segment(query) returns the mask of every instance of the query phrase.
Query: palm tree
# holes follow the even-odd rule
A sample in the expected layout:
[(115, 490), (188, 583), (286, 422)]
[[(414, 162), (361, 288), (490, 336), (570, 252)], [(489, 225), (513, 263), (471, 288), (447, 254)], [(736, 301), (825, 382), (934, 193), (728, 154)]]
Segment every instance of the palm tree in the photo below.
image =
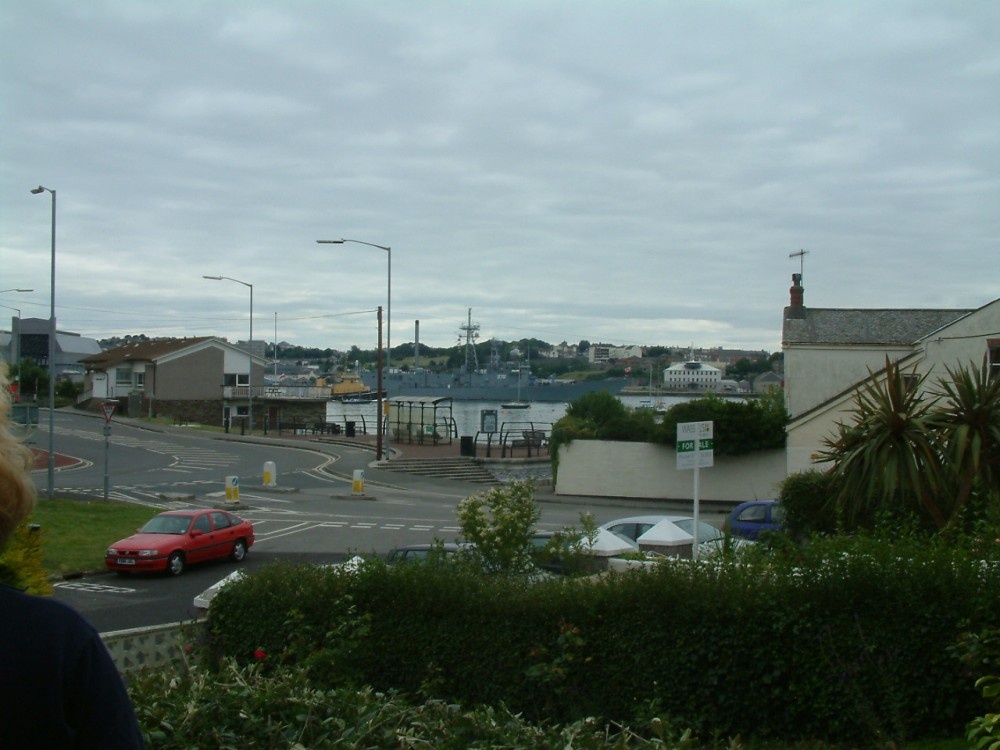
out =
[(981, 367), (960, 368), (954, 371), (947, 367), (948, 379), (939, 381), (935, 395), (944, 401), (935, 413), (935, 427), (940, 432), (947, 466), (955, 486), (954, 503), (949, 515), (954, 519), (976, 493), (985, 498), (1000, 494), (1000, 377), (990, 377), (989, 366), (985, 356)]
[(942, 453), (941, 439), (935, 429), (934, 407), (938, 397), (921, 390), (927, 375), (917, 375), (915, 369), (905, 374), (898, 364), (887, 357), (883, 373), (868, 372), (870, 376), (854, 395), (855, 410), (852, 423), (839, 423), (835, 437), (824, 439), (826, 449), (820, 452), (817, 460), (833, 462), (833, 479), (838, 491), (833, 500), (848, 525), (870, 523), (881, 510), (917, 511), (940, 529), (946, 524), (950, 515), (941, 505), (942, 490), (946, 484), (941, 465)]

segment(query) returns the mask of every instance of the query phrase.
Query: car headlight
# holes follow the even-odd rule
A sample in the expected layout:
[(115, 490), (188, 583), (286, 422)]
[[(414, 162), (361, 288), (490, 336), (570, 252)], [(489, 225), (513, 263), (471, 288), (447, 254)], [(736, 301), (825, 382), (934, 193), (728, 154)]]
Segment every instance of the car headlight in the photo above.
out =
[(159, 554), (157, 549), (143, 549), (138, 551), (138, 555), (141, 557), (151, 557), (156, 556)]
[(117, 556), (118, 552), (115, 548), (107, 548), (106, 552), (106, 556), (110, 557), (115, 556)]

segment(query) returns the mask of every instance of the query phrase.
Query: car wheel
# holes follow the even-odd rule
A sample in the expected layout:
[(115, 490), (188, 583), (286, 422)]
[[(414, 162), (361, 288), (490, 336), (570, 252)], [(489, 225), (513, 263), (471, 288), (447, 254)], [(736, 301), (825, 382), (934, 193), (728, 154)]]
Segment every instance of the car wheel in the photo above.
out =
[(167, 570), (170, 575), (175, 576), (179, 576), (184, 572), (186, 565), (185, 559), (183, 553), (176, 551), (169, 556)]
[(238, 539), (234, 545), (231, 554), (231, 559), (237, 562), (242, 562), (247, 554), (247, 549), (246, 542), (242, 539)]

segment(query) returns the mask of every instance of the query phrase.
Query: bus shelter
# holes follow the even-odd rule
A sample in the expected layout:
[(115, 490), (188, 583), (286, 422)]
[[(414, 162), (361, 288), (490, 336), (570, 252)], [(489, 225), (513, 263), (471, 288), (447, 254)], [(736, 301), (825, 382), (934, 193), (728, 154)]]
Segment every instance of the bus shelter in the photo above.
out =
[(453, 397), (435, 397), (415, 396), (413, 397), (394, 397), (389, 399), (391, 406), (387, 423), (391, 439), (397, 443), (426, 444), (450, 444), (458, 433), (453, 414)]

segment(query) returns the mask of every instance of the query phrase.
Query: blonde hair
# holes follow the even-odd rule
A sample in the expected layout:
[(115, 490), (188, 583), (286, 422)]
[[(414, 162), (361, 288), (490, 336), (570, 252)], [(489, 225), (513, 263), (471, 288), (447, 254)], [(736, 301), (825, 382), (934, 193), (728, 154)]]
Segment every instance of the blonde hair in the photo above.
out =
[(29, 472), (33, 464), (33, 454), (11, 431), (11, 397), (8, 389), (7, 364), (0, 358), (0, 550), (2, 550), (12, 532), (33, 511), (36, 495), (36, 489)]

